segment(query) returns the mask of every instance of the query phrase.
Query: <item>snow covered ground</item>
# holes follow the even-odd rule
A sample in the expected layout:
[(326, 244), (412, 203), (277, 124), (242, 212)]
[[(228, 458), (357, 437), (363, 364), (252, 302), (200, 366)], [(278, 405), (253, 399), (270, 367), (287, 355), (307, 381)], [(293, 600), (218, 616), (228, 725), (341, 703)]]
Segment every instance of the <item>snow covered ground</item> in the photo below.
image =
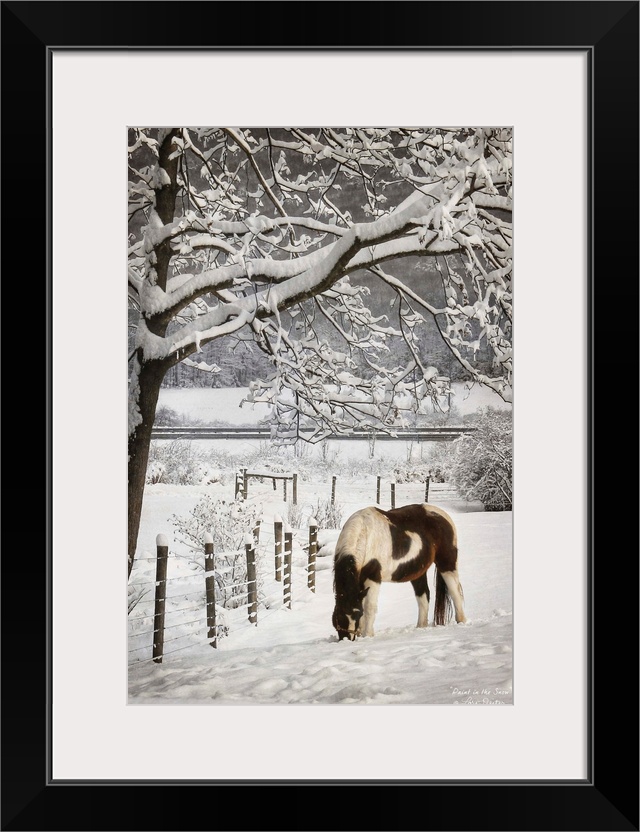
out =
[[(295, 530), (291, 609), (281, 607), (282, 587), (273, 577), (273, 515), (287, 515), (281, 487), (274, 493), (270, 481), (252, 484), (249, 500), (260, 507), (262, 519), (258, 557), (259, 583), (268, 608), (260, 605), (257, 627), (249, 625), (246, 609), (223, 611), (229, 632), (215, 650), (207, 643), (203, 573), (187, 561), (185, 548), (174, 537), (171, 514), (186, 515), (205, 491), (215, 498), (233, 499), (233, 483), (198, 486), (149, 485), (145, 493), (138, 556), (130, 585), (150, 591), (131, 613), (129, 620), (129, 703), (274, 704), (512, 704), (512, 512), (486, 513), (479, 504), (461, 502), (444, 484), (431, 484), (430, 501), (448, 511), (457, 524), (459, 543), (459, 570), (464, 591), (467, 624), (416, 629), (417, 607), (410, 584), (382, 586), (374, 638), (339, 642), (330, 622), (333, 605), (331, 560), (338, 529), (321, 529), (315, 594), (307, 588), (306, 556), (302, 548), (307, 538), (307, 522), (312, 505), (329, 494), (328, 482), (299, 482), (299, 502), (304, 508), (299, 530)], [(169, 537), (170, 553), (168, 594), (164, 661), (159, 665), (151, 661), (155, 537), (160, 533)], [(354, 475), (348, 482), (340, 479), (337, 501), (343, 511), (342, 523), (355, 510), (375, 502), (375, 477)], [(420, 483), (398, 484), (396, 505), (422, 501), (424, 486)], [(383, 508), (390, 505), (383, 495)]]

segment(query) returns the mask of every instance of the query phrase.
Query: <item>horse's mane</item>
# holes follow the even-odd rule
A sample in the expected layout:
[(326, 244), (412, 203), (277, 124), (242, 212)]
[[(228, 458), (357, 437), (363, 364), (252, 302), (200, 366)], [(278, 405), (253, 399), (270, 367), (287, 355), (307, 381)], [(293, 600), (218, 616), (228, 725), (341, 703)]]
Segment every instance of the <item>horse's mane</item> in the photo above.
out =
[(341, 554), (335, 557), (334, 564), (333, 587), (337, 605), (352, 608), (357, 606), (359, 602), (359, 584), (354, 555)]

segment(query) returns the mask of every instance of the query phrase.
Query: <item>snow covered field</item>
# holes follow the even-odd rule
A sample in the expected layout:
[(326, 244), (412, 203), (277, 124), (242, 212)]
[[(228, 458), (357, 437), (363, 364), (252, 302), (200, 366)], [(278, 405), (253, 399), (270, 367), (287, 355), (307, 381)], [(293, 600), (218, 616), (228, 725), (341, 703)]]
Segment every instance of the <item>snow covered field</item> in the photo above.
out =
[[(130, 583), (135, 587), (153, 587), (156, 534), (166, 534), (170, 544), (169, 577), (168, 594), (176, 597), (166, 605), (165, 657), (161, 666), (150, 661), (150, 615), (153, 611), (152, 590), (130, 615), (129, 662), (129, 703), (271, 704), (508, 704), (512, 702), (512, 512), (484, 513), (480, 504), (461, 502), (445, 485), (431, 484), (430, 501), (448, 510), (458, 527), (460, 575), (465, 595), (466, 624), (416, 630), (417, 608), (411, 585), (382, 585), (375, 638), (339, 642), (331, 623), (333, 604), (331, 560), (338, 529), (319, 530), (320, 551), (315, 594), (306, 587), (306, 557), (301, 547), (307, 541), (307, 520), (314, 503), (329, 496), (329, 483), (299, 482), (299, 501), (304, 511), (300, 530), (295, 530), (291, 609), (281, 608), (282, 585), (273, 581), (272, 528), (274, 514), (287, 515), (281, 488), (275, 493), (269, 481), (252, 484), (249, 501), (260, 506), (262, 519), (258, 566), (263, 596), (269, 598), (269, 609), (259, 608), (257, 627), (248, 625), (246, 609), (224, 611), (229, 633), (215, 650), (207, 644), (203, 573), (175, 555), (186, 554), (184, 546), (175, 540), (169, 516), (186, 514), (205, 491), (215, 498), (233, 499), (233, 483), (199, 486), (149, 485), (145, 492), (138, 558)], [(346, 482), (340, 479), (336, 499), (346, 518), (355, 510), (375, 502), (375, 477), (355, 477)], [(420, 483), (398, 484), (396, 505), (422, 501), (424, 486)], [(383, 495), (383, 508), (390, 505)]]
[[(245, 404), (240, 408), (241, 401), (249, 392), (248, 388), (161, 388), (158, 407), (165, 406), (180, 414), (208, 423), (223, 421), (233, 425), (254, 424), (270, 416), (270, 407), (265, 404)], [(510, 408), (498, 395), (488, 388), (473, 385), (470, 389), (461, 383), (452, 383), (453, 394), (452, 401), (462, 416), (471, 413), (481, 407)]]

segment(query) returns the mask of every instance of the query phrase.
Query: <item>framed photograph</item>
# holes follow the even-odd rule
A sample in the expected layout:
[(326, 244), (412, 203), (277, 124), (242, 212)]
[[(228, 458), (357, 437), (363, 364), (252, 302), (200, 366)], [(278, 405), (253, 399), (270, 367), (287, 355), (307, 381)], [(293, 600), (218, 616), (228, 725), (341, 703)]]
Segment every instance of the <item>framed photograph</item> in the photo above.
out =
[[(637, 558), (627, 554), (624, 496), (616, 491), (627, 464), (625, 365), (629, 288), (637, 311), (637, 228), (638, 2), (314, 3), (2, 3), (6, 274), (35, 271), (46, 277), (24, 334), (43, 331), (46, 374), (46, 529), (35, 565), (4, 552), (3, 829), (303, 829), (638, 830), (637, 690), (637, 598), (622, 591), (637, 580)], [(468, 475), (486, 441), (492, 448), (480, 478)], [(123, 447), (130, 425), (148, 427), (146, 438)], [(464, 412), (479, 390), (492, 395), (480, 411)]]

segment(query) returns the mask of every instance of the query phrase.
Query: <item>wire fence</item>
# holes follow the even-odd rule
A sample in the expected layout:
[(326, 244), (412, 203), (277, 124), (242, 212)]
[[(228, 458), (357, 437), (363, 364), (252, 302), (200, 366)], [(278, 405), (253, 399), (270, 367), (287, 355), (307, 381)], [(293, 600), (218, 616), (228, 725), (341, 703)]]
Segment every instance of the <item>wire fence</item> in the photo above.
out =
[[(294, 572), (308, 588), (315, 592), (315, 556), (317, 552), (317, 525), (309, 525), (308, 541), (299, 541), (287, 524), (276, 518), (272, 529), (261, 523), (245, 535), (245, 546), (240, 549), (215, 553), (211, 536), (207, 535), (203, 543), (204, 567), (188, 562), (186, 558), (170, 553), (166, 539), (160, 534), (156, 541), (156, 558), (138, 558), (141, 563), (156, 562), (155, 579), (150, 578), (147, 565), (139, 575), (133, 570), (130, 585), (129, 646), (129, 665), (151, 662), (161, 663), (169, 655), (189, 648), (218, 647), (219, 640), (231, 634), (257, 627), (283, 609), (291, 609), (294, 596)], [(229, 566), (228, 558), (234, 558), (235, 562)], [(186, 568), (190, 568), (188, 574), (180, 574)]]

